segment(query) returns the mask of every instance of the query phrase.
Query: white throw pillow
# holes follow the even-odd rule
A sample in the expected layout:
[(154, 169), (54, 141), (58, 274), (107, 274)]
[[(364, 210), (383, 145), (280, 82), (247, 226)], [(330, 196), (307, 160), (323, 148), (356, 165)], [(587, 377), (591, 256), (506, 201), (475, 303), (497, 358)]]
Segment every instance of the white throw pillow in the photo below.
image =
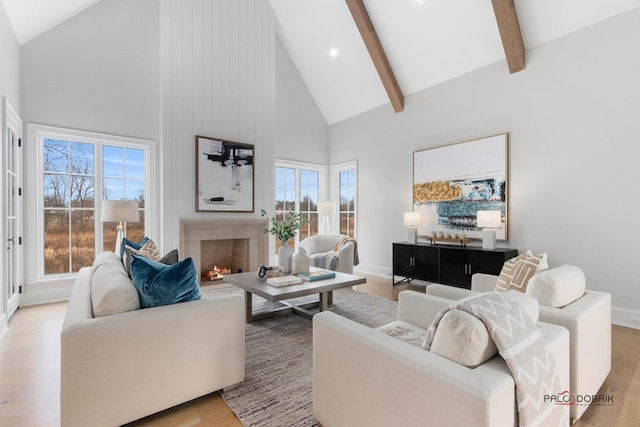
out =
[(118, 255), (112, 254), (115, 257), (107, 256), (103, 258), (99, 257), (100, 262), (92, 268), (91, 287), (91, 293), (93, 312), (94, 317), (98, 317), (130, 311), (140, 308), (140, 303), (138, 293), (131, 280), (126, 273)]
[[(436, 330), (430, 351), (464, 366), (474, 368), (494, 357), (498, 352), (494, 342), (482, 321), (470, 313), (457, 309), (453, 309), (446, 313), (440, 321)], [(534, 323), (538, 321), (538, 300), (513, 289), (502, 293), (502, 297), (517, 301), (524, 309)]]
[(497, 349), (483, 322), (471, 314), (461, 310), (453, 309), (446, 313), (441, 320), (436, 330), (430, 351), (464, 366), (474, 368), (492, 358), (498, 353)]
[(113, 252), (105, 251), (97, 256), (94, 261), (91, 268), (90, 273), (90, 279), (93, 278), (94, 272), (99, 268), (104, 265), (118, 265), (118, 264), (122, 265), (122, 263), (119, 256)]
[(540, 305), (552, 307), (563, 307), (575, 301), (584, 295), (586, 287), (586, 279), (582, 270), (576, 266), (568, 265), (563, 265), (534, 275), (530, 280), (530, 285), (532, 288), (532, 296), (537, 299)]

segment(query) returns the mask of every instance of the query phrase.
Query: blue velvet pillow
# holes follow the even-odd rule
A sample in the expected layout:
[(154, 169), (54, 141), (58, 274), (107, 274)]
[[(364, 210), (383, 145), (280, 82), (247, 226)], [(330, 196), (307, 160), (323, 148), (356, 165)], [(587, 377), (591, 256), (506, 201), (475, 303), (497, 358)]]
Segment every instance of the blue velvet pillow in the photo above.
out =
[(131, 254), (131, 275), (133, 283), (139, 295), (141, 308), (146, 308), (201, 299), (198, 275), (193, 259), (189, 258), (171, 265), (167, 265), (135, 254)]
[(140, 250), (144, 244), (148, 242), (150, 239), (146, 236), (138, 243), (133, 242), (124, 237), (123, 237), (120, 248), (120, 259), (123, 260), (124, 255), (126, 246), (129, 246), (137, 250)]

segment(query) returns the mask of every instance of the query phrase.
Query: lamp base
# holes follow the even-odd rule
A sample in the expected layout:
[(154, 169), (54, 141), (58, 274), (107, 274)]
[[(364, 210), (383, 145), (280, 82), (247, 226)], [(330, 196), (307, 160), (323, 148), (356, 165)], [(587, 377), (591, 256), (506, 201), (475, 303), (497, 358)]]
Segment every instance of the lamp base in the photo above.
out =
[(124, 228), (122, 223), (121, 221), (117, 227), (117, 231), (115, 247), (114, 253), (119, 254), (120, 254), (120, 248), (122, 243), (124, 232)]
[(417, 243), (417, 235), (418, 231), (417, 228), (413, 227), (409, 227), (408, 230), (408, 242), (413, 244)]
[(495, 229), (486, 228), (482, 230), (482, 248), (485, 249), (492, 249), (490, 250), (496, 249), (496, 236)]
[(319, 232), (319, 234), (330, 234), (331, 232), (330, 228), (329, 215), (327, 214), (323, 214), (322, 219), (322, 223)]

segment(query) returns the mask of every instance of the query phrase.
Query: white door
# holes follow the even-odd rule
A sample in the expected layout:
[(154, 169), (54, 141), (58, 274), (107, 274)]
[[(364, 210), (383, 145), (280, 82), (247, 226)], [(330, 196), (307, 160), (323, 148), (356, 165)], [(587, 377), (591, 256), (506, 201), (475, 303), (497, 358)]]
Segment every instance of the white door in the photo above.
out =
[(3, 283), (5, 287), (4, 294), (6, 298), (4, 302), (7, 318), (10, 318), (19, 306), (19, 300), (22, 276), (21, 272), (22, 262), (22, 179), (22, 122), (5, 98), (3, 104), (4, 119), (3, 158), (4, 185), (3, 192), (3, 234), (4, 240), (3, 255)]

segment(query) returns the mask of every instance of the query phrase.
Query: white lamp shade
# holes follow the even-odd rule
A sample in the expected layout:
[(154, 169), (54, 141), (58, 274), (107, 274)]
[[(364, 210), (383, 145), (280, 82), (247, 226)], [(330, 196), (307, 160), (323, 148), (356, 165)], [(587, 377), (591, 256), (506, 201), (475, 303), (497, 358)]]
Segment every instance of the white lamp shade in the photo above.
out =
[(477, 228), (500, 228), (501, 224), (501, 211), (477, 211)]
[(101, 222), (139, 222), (138, 202), (134, 201), (126, 201), (106, 200), (102, 202)]
[(318, 212), (322, 214), (331, 214), (335, 212), (335, 207), (336, 209), (335, 202), (333, 201), (320, 201), (318, 204)]
[(421, 224), (421, 216), (420, 212), (404, 212), (404, 225), (413, 227), (418, 226)]

